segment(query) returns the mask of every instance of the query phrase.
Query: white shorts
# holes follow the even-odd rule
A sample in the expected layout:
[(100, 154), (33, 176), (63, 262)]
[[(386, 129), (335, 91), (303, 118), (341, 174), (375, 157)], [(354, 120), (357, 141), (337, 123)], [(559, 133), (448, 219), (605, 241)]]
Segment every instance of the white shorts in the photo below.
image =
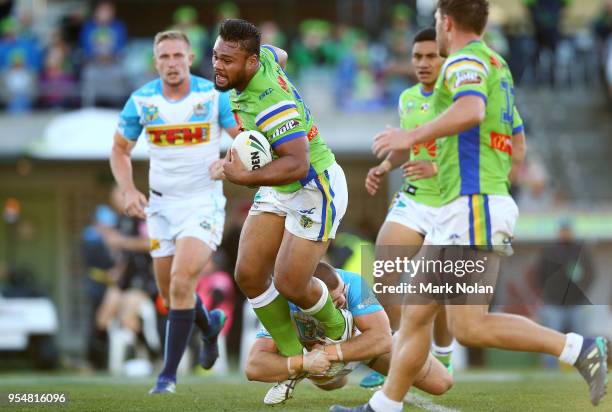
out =
[(249, 215), (258, 215), (264, 213), (270, 213), (285, 217), (285, 229), (294, 235), (298, 237), (314, 241), (326, 241), (334, 238), (340, 223), (346, 211), (348, 200), (348, 193), (346, 180), (343, 169), (335, 163), (295, 193), (280, 193), (270, 187), (261, 187), (255, 196)]
[(512, 242), (515, 225), (519, 214), (517, 206), (511, 196), (489, 195), (471, 195), (461, 197), (439, 208), (439, 213), (431, 232), (425, 239), (425, 244), (444, 246), (448, 245), (485, 247), (490, 250), (500, 251), (500, 253), (507, 254)]
[(415, 201), (412, 196), (402, 191), (395, 195), (386, 218), (384, 222), (392, 222), (400, 224), (425, 236), (429, 234), (437, 216), (439, 208), (426, 205)]
[(201, 240), (214, 251), (221, 242), (224, 225), (226, 199), (223, 195), (215, 194), (208, 197), (198, 197), (184, 201), (166, 202), (155, 202), (155, 195), (151, 195), (150, 205), (147, 209), (147, 224), (149, 236), (151, 240), (151, 257), (157, 258), (175, 255), (175, 244), (177, 239), (188, 237), (194, 237)]

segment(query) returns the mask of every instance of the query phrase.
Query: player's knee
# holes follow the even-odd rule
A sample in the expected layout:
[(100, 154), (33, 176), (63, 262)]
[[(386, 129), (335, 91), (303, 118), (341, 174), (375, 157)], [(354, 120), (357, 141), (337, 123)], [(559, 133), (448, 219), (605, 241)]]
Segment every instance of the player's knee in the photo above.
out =
[(448, 373), (441, 379), (441, 383), (442, 389), (440, 395), (441, 395), (447, 392), (453, 387), (454, 381), (453, 376), (449, 373)]
[(430, 388), (429, 393), (433, 395), (438, 396), (442, 395), (449, 391), (453, 385), (453, 379), (449, 372), (443, 375), (443, 376), (436, 380), (434, 385)]
[(452, 333), (455, 337), (455, 338), (461, 345), (469, 347), (480, 347), (484, 346), (483, 340), (487, 331), (482, 330), (480, 322), (476, 321), (461, 321), (453, 324)]
[(262, 282), (261, 277), (256, 274), (247, 268), (242, 267), (238, 266), (235, 273), (235, 279), (240, 289), (247, 297), (252, 298), (256, 297), (260, 295), (266, 291), (269, 286), (268, 282)]
[(193, 297), (194, 291), (190, 289), (193, 283), (187, 277), (183, 276), (173, 276), (171, 282), (170, 289), (170, 293), (172, 301), (180, 301), (188, 298)]
[(393, 343), (392, 335), (389, 333), (381, 333), (378, 337), (376, 341), (379, 349), (378, 351), (379, 355), (381, 355), (389, 353), (392, 351), (392, 341)]
[(295, 285), (291, 282), (279, 281), (275, 281), (275, 286), (279, 293), (283, 296), (290, 301), (300, 300), (299, 299), (302, 295), (299, 290), (297, 290)]
[(257, 368), (251, 363), (253, 362), (248, 361), (245, 367), (245, 374), (246, 378), (250, 381), (260, 381), (260, 373), (259, 375)]

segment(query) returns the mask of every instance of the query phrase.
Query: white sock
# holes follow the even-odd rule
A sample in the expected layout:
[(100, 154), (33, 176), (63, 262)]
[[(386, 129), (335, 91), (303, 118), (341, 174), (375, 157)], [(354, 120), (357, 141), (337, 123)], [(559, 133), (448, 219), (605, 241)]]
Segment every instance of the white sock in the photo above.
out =
[(321, 287), (322, 293), (319, 299), (315, 305), (310, 308), (300, 308), (302, 312), (310, 315), (314, 315), (321, 311), (326, 303), (329, 295), (329, 292), (325, 283), (321, 280), (315, 277), (312, 278), (319, 283), (320, 287)]
[(443, 347), (438, 346), (434, 343), (432, 343), (432, 353), (436, 356), (443, 356), (448, 355), (453, 352), (454, 346), (454, 339), (449, 346)]
[(401, 412), (403, 407), (403, 403), (394, 401), (390, 399), (386, 396), (382, 390), (378, 390), (372, 397), (369, 402), (370, 407), (376, 412)]
[(566, 338), (565, 345), (561, 354), (559, 358), (560, 361), (570, 365), (574, 365), (579, 357), (583, 344), (584, 339), (581, 335), (574, 333), (567, 333)]

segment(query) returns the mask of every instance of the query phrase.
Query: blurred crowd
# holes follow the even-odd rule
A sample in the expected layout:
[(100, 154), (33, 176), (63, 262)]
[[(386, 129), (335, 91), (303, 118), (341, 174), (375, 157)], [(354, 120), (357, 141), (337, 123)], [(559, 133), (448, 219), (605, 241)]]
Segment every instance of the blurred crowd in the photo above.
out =
[[(152, 56), (151, 38), (132, 38), (126, 23), (117, 15), (115, 5), (108, 1), (100, 1), (90, 10), (78, 7), (59, 18), (48, 36), (42, 39), (35, 28), (32, 12), (22, 8), (0, 21), (0, 101), (5, 110), (13, 113), (26, 112), (39, 108), (72, 108), (85, 106), (120, 107), (129, 92), (155, 77)], [(287, 49), (291, 57), (286, 71), (305, 88), (318, 85), (339, 109), (349, 111), (372, 111), (395, 106), (400, 92), (414, 83), (410, 50), (413, 36), (418, 28), (433, 24), (434, 1), (397, 3), (389, 12), (386, 24), (373, 33), (338, 22), (310, 19), (302, 20), (294, 32), (287, 32), (274, 21), (258, 22), (265, 42)], [(607, 0), (592, 26), (572, 35), (563, 34), (560, 27), (564, 9), (574, 0), (522, 0), (532, 19), (519, 25), (509, 25), (502, 9), (493, 7), (486, 41), (508, 59), (517, 83), (526, 82), (536, 84), (583, 83), (593, 79), (588, 70), (590, 66), (598, 66), (612, 93), (612, 0)], [(190, 6), (177, 7), (167, 27), (186, 31), (192, 43), (195, 55), (194, 72), (206, 76), (211, 74), (210, 54), (219, 22), (227, 17), (241, 17), (239, 7), (229, 1), (216, 6), (216, 24), (206, 28), (198, 19), (198, 11)]]
[[(85, 351), (89, 366), (95, 369), (109, 369), (115, 373), (130, 373), (130, 361), (139, 360), (135, 365), (149, 365), (141, 374), (151, 369), (152, 363), (160, 359), (167, 311), (158, 293), (149, 252), (151, 247), (145, 221), (125, 216), (122, 211), (122, 195), (115, 185), (111, 190), (108, 204), (100, 204), (96, 207), (91, 223), (83, 229), (81, 243), (83, 264), (85, 268), (84, 289), (88, 325)], [(228, 246), (226, 241), (203, 270), (197, 283), (196, 292), (208, 310), (220, 308), (226, 313), (227, 319), (223, 336), (227, 335), (233, 324), (235, 289), (232, 275), (233, 268), (228, 266), (227, 249), (237, 249), (237, 244)], [(138, 348), (142, 353), (139, 358)]]

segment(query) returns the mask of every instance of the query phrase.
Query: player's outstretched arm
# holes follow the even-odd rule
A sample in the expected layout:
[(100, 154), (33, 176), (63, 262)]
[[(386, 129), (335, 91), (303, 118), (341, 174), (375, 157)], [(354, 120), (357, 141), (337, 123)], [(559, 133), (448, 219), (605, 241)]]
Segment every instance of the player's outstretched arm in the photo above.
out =
[[(391, 352), (392, 340), (390, 327), (388, 318), (384, 311), (379, 311), (354, 317), (355, 326), (362, 333), (340, 344), (335, 345), (329, 345), (324, 348), (329, 355), (332, 361), (342, 361), (346, 362), (367, 360), (378, 357)], [(340, 351), (338, 351), (338, 345), (340, 346)]]
[(486, 105), (484, 101), (480, 96), (470, 95), (465, 95), (456, 101), (443, 113), (435, 119), (430, 122), (409, 131), (401, 129), (389, 129), (377, 135), (372, 147), (373, 153), (380, 158), (387, 155), (392, 150), (398, 150), (407, 149), (418, 143), (423, 143), (443, 137), (455, 135), (462, 132), (473, 128), (482, 122), (486, 113)]
[(261, 168), (250, 172), (245, 167), (233, 149), (231, 155), (227, 157), (224, 163), (224, 172), (226, 179), (236, 184), (251, 186), (278, 186), (288, 184), (303, 179), (308, 175), (309, 167), (309, 155), (308, 142), (306, 136), (288, 141), (273, 149), (279, 157)]
[(130, 216), (138, 217), (142, 219), (146, 219), (144, 208), (147, 204), (147, 199), (135, 186), (133, 179), (133, 175), (131, 159), (131, 152), (136, 143), (129, 140), (122, 136), (120, 133), (116, 132), (114, 136), (114, 141), (110, 157), (110, 164), (113, 175), (121, 191), (124, 195), (125, 207), (124, 211)]
[(253, 381), (270, 382), (277, 382), (289, 379), (289, 377), (303, 372), (307, 372), (315, 374), (321, 374), (328, 370), (331, 362), (323, 351), (314, 351), (304, 355), (297, 355), (289, 358), (279, 354), (273, 339), (259, 337), (254, 343), (250, 351), (245, 369), (246, 378)]

